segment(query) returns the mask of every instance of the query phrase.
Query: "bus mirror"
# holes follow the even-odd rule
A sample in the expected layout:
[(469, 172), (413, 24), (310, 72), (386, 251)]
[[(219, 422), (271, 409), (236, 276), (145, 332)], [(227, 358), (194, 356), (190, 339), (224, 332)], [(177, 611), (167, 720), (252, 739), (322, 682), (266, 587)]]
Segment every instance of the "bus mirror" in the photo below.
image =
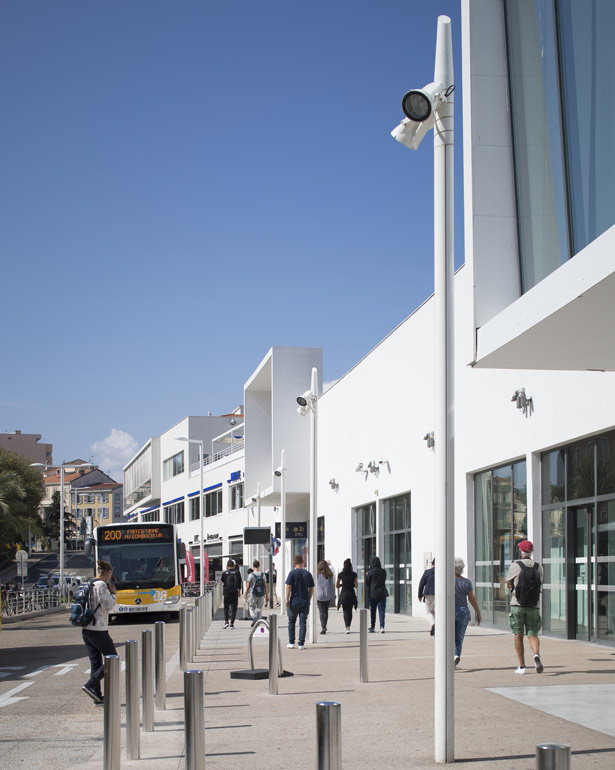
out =
[(84, 543), (84, 555), (87, 557), (91, 557), (93, 554), (95, 541), (94, 538), (87, 538)]
[(185, 543), (179, 541), (178, 546), (178, 556), (180, 561), (184, 561), (186, 557), (186, 547)]

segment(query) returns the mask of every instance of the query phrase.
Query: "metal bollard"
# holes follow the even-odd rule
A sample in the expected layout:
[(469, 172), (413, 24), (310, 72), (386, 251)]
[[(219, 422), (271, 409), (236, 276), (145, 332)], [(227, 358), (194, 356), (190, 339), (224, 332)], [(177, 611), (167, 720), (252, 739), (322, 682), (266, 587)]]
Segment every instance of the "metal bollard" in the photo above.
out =
[(125, 673), (126, 691), (126, 743), (127, 759), (134, 760), (140, 758), (140, 711), (138, 681), (138, 640), (127, 640), (126, 645), (126, 651), (125, 655), (126, 665)]
[(278, 616), (272, 613), (268, 618), (269, 626), (269, 694), (274, 695), (278, 695)]
[(164, 621), (156, 621), (154, 625), (155, 629), (155, 688), (156, 692), (155, 697), (156, 710), (166, 710), (166, 683), (165, 660), (165, 625)]
[(341, 704), (337, 702), (325, 701), (316, 704), (317, 737), (317, 770), (342, 770), (341, 720)]
[(201, 597), (197, 597), (195, 601), (195, 607), (197, 619), (197, 630), (196, 634), (197, 642), (197, 651), (200, 647), (200, 640), (202, 637), (202, 614)]
[(364, 608), (359, 609), (360, 633), (360, 682), (365, 683), (369, 682), (368, 663), (368, 610)]
[(104, 656), (105, 675), (104, 724), (103, 765), (104, 770), (120, 770), (120, 738), (121, 720), (120, 697), (120, 659), (118, 655)]
[(188, 608), (186, 612), (186, 658), (187, 664), (191, 664), (193, 660), (193, 646), (192, 648), (193, 640), (192, 633), (193, 621), (193, 612), (191, 608)]
[(212, 623), (213, 615), (213, 592), (209, 591), (207, 595), (207, 629), (208, 631)]
[(184, 704), (185, 722), (186, 770), (205, 770), (205, 740), (204, 717), (204, 679), (202, 671), (189, 670), (184, 672)]
[(154, 731), (154, 672), (153, 655), (152, 632), (149, 628), (142, 631), (142, 688), (143, 710), (143, 727), (144, 731), (150, 732)]
[(197, 652), (200, 648), (199, 640), (198, 635), (198, 631), (200, 622), (199, 615), (199, 609), (196, 603), (192, 610), (192, 651), (193, 661), (196, 656)]
[(186, 615), (187, 611), (186, 608), (181, 608), (179, 614), (179, 641), (180, 663), (180, 671), (186, 671), (187, 667), (186, 635)]
[(536, 744), (536, 770), (569, 770), (570, 766), (570, 754), (571, 748), (569, 744), (552, 743)]

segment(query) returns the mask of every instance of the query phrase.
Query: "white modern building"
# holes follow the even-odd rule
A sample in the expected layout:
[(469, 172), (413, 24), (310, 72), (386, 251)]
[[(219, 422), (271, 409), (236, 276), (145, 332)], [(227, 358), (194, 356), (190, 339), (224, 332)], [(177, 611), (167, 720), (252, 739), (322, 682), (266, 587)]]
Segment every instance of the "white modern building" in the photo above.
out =
[[(455, 547), (475, 585), (485, 624), (507, 627), (508, 601), (503, 579), (521, 538), (534, 541), (536, 558), (544, 565), (543, 627), (546, 634), (615, 644), (615, 346), (612, 340), (615, 317), (615, 151), (611, 136), (615, 118), (615, 51), (608, 38), (615, 24), (613, 3), (544, 3), (539, 0), (462, 0), (465, 264), (454, 277), (455, 315)], [(227, 455), (206, 457), (206, 536), (211, 558), (236, 555), (245, 563), (253, 554), (242, 542), (243, 527), (260, 524), (280, 530), (280, 479), (273, 474), (285, 452), (286, 510), (285, 554), (310, 550), (310, 422), (296, 413), (296, 397), (309, 388), (312, 367), (318, 370), (316, 469), (317, 553), (338, 568), (350, 556), (362, 582), (371, 555), (379, 555), (389, 575), (389, 612), (424, 613), (416, 598), (419, 577), (434, 554), (434, 411), (434, 303), (431, 297), (322, 395), (322, 356), (318, 349), (272, 348), (244, 386), (243, 442)], [(228, 417), (186, 419), (143, 447), (125, 469), (126, 513), (177, 521), (188, 545), (198, 546), (198, 514), (192, 511), (199, 491), (197, 447), (175, 441), (179, 436), (209, 441), (241, 434)]]

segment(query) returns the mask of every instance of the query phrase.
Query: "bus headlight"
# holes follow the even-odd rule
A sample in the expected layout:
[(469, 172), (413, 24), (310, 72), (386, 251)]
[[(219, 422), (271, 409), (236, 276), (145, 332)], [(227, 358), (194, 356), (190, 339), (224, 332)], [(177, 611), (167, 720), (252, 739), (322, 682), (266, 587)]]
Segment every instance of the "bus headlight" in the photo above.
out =
[(164, 601), (165, 605), (170, 605), (175, 604), (179, 602), (181, 597), (178, 595), (174, 595)]

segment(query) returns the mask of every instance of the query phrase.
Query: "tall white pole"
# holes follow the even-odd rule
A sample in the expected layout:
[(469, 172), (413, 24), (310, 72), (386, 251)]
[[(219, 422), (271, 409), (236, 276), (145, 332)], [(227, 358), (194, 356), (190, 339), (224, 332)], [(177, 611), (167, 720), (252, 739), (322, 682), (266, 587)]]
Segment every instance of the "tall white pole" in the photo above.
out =
[(285, 591), (286, 569), (286, 478), (285, 455), (285, 450), (281, 450), (281, 539), (281, 569), (278, 573), (280, 580), (277, 586), (279, 593), (281, 608), (281, 614), (285, 615)]
[(204, 487), (203, 472), (204, 450), (204, 441), (199, 441), (200, 483), (200, 596), (204, 596), (204, 569), (205, 565), (204, 552), (204, 519), (205, 515), (204, 506)]
[[(317, 413), (318, 385), (318, 371), (314, 366), (311, 376), (311, 391), (312, 397), (310, 401), (311, 406), (310, 413), (310, 446), (311, 450), (310, 463), (310, 522), (309, 545), (309, 568), (315, 582), (317, 578), (317, 450)], [(316, 614), (317, 616), (316, 592), (314, 589), (309, 618), (309, 641), (313, 644), (317, 644)]]
[[(451, 90), (446, 102), (435, 112), (434, 141), (434, 295), (435, 317), (434, 329), (435, 375), (435, 551), (436, 555), (435, 592), (435, 761), (439, 763), (454, 762), (454, 561), (454, 403), (453, 380), (454, 373), (453, 320), (454, 229), (454, 180), (453, 176), (454, 146), (454, 104)], [(450, 17), (440, 16), (438, 20), (434, 80), (447, 88), (454, 84), (451, 25)]]
[(60, 503), (59, 542), (59, 576), (60, 597), (64, 597), (64, 466), (61, 466), (60, 471)]

